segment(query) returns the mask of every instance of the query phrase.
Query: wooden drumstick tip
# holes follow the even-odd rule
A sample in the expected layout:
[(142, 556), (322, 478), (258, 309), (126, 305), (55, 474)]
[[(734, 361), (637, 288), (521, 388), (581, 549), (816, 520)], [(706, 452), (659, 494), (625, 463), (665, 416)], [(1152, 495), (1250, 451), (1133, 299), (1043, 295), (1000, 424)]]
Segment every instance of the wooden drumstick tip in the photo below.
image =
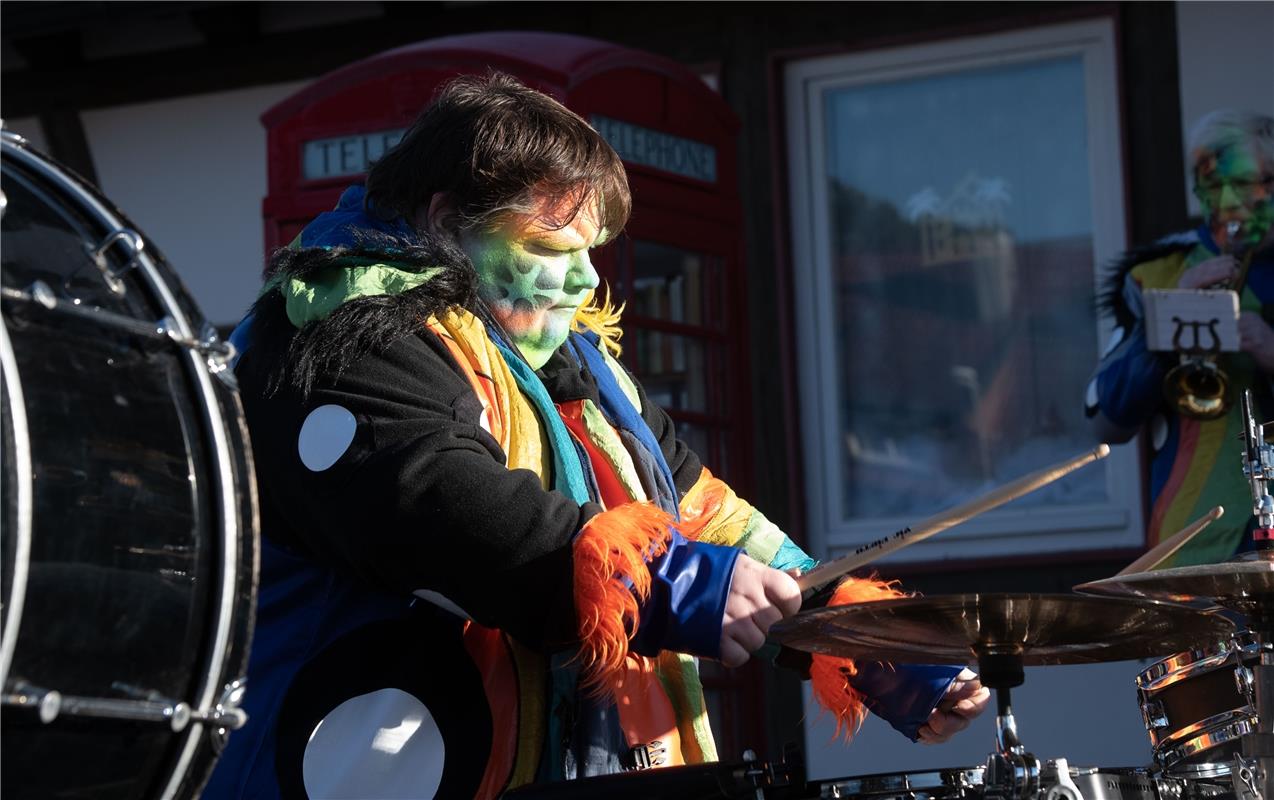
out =
[(1111, 448), (1107, 443), (1101, 443), (1092, 451), (1097, 459), (1104, 458), (1109, 455)]

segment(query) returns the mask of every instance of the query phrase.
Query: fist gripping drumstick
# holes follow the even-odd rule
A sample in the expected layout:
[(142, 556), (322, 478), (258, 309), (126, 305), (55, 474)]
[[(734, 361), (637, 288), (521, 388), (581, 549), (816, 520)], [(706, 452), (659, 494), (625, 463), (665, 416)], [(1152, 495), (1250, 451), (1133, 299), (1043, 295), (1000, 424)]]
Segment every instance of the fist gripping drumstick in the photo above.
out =
[(1210, 524), (1221, 517), (1224, 512), (1223, 506), (1216, 506), (1203, 516), (1169, 538), (1161, 542), (1116, 574), (1116, 577), (1133, 573), (1150, 571), (1156, 568)]
[(922, 540), (1033, 491), (1108, 455), (1111, 449), (1104, 443), (1089, 451), (1022, 477), (979, 497), (926, 519), (919, 524), (857, 548), (853, 554), (825, 563), (798, 577), (797, 582), (803, 594), (807, 594), (850, 572), (909, 545)]

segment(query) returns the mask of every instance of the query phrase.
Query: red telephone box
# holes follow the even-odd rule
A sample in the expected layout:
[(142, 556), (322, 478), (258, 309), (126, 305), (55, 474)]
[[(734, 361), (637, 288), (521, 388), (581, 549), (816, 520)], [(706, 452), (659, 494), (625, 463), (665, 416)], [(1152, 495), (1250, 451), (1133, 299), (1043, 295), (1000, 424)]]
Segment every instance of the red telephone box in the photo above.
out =
[[(626, 303), (623, 360), (638, 376), (651, 397), (674, 418), (680, 435), (715, 473), (723, 476), (746, 496), (751, 473), (750, 418), (746, 324), (735, 140), (738, 122), (723, 99), (687, 68), (661, 57), (596, 40), (559, 34), (509, 32), (446, 37), (399, 48), (335, 70), (266, 112), (262, 118), (268, 133), (268, 194), (263, 203), (266, 249), (285, 245), (317, 214), (333, 207), (345, 186), (361, 182), (369, 164), (396, 142), (443, 81), (460, 74), (501, 70), (552, 96), (588, 120), (609, 141), (627, 165), (634, 209), (624, 235), (598, 252), (595, 262), (615, 300)], [(707, 667), (703, 675), (716, 716), (720, 750), (727, 757), (764, 744), (757, 692), (743, 692), (739, 680)]]

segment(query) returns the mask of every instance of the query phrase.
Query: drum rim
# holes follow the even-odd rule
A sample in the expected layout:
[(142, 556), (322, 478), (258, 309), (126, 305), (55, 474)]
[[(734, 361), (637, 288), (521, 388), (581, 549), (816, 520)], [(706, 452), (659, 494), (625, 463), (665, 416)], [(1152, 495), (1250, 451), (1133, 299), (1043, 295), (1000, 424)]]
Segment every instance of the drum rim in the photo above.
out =
[[(854, 775), (828, 780), (839, 787), (847, 787), (852, 783), (857, 783), (860, 788), (850, 793), (864, 795), (893, 793), (903, 790), (946, 787), (957, 788), (967, 788), (982, 785), (985, 772), (985, 766), (957, 767), (874, 773), (865, 775)], [(901, 779), (905, 782), (901, 785), (867, 788), (861, 785), (865, 782), (886, 779)], [(924, 783), (917, 779), (925, 779)]]
[[(183, 346), (184, 361), (202, 400), (202, 411), (210, 446), (217, 468), (211, 471), (219, 501), (221, 549), (219, 599), (216, 622), (209, 653), (201, 669), (195, 676), (199, 682), (190, 703), (197, 710), (211, 709), (227, 687), (220, 684), (224, 677), (233, 680), (239, 676), (225, 676), (231, 654), (240, 562), (243, 557), (239, 540), (239, 515), (235, 499), (234, 460), (229, 447), (225, 416), (206, 366), (195, 352)], [(4, 154), (66, 192), (109, 231), (127, 227), (117, 212), (84, 185), (83, 179), (44, 156), (29, 149), (24, 140), (6, 133), (0, 142)], [(149, 252), (144, 249), (136, 255), (137, 270), (171, 320), (171, 327), (183, 337), (196, 338), (191, 322)], [(202, 722), (195, 721), (186, 728), (185, 741), (177, 749), (171, 772), (159, 797), (166, 800), (175, 796), (192, 769), (205, 727)]]
[(27, 421), (25, 401), (15, 356), (5, 321), (0, 316), (0, 365), (6, 377), (5, 386), (9, 399), (11, 423), (13, 427), (15, 468), (17, 472), (17, 517), (13, 583), (10, 588), (12, 594), (4, 615), (4, 630), (0, 642), (0, 687), (6, 686), (23, 614), (29, 566), (32, 525), (32, 503), (33, 494), (29, 431)]
[(1254, 710), (1247, 706), (1217, 714), (1178, 732), (1154, 748), (1155, 759), (1169, 769), (1173, 769), (1184, 759), (1232, 741), (1257, 730), (1259, 720)]
[(1220, 643), (1214, 646), (1194, 648), (1176, 653), (1153, 663), (1136, 676), (1135, 683), (1139, 690), (1148, 693), (1154, 693), (1183, 680), (1221, 668), (1232, 661), (1241, 662), (1257, 644), (1249, 631), (1236, 631), (1228, 642)]

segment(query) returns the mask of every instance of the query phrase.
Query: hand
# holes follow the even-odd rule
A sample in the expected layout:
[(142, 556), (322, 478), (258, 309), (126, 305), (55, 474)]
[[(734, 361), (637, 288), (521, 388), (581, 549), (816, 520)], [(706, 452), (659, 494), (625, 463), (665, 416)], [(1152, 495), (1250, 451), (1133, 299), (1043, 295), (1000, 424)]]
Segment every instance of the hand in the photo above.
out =
[(1204, 261), (1186, 270), (1178, 280), (1177, 289), (1204, 289), (1223, 282), (1230, 281), (1236, 278), (1238, 274), (1238, 267), (1237, 260), (1231, 255), (1220, 255)]
[(737, 561), (726, 603), (721, 635), (720, 660), (727, 667), (736, 667), (746, 663), (750, 656), (764, 644), (767, 632), (774, 623), (799, 611), (801, 604), (801, 592), (795, 580), (790, 574), (764, 566), (742, 553)]
[(1238, 321), (1238, 328), (1241, 350), (1251, 355), (1261, 371), (1265, 373), (1274, 373), (1274, 332), (1259, 314), (1251, 311), (1243, 311)]
[(965, 668), (952, 682), (943, 698), (918, 731), (919, 741), (925, 744), (936, 744), (944, 742), (956, 733), (968, 727), (970, 720), (983, 712), (989, 703), (990, 691), (981, 684), (976, 674)]

